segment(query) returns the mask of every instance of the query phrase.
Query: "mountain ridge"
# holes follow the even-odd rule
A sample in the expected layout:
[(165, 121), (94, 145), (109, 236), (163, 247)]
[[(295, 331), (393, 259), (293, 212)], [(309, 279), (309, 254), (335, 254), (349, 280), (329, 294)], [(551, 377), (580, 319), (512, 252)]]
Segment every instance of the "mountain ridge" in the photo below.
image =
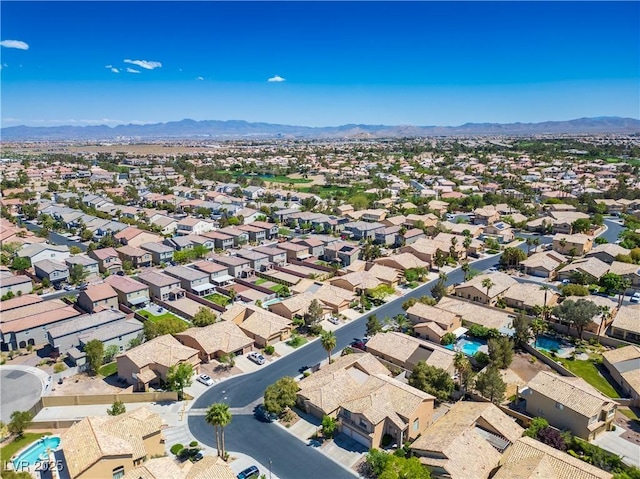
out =
[(143, 124), (120, 124), (115, 126), (99, 125), (75, 126), (68, 125), (54, 126), (13, 126), (0, 129), (1, 141), (40, 140), (68, 140), (147, 139), (151, 140), (200, 138), (221, 139), (316, 138), (320, 139), (341, 138), (365, 138), (443, 136), (472, 136), (558, 134), (640, 134), (640, 119), (603, 116), (559, 121), (499, 123), (465, 123), (459, 126), (377, 125), (352, 123), (336, 126), (313, 127), (238, 120), (201, 120), (185, 119), (174, 121)]

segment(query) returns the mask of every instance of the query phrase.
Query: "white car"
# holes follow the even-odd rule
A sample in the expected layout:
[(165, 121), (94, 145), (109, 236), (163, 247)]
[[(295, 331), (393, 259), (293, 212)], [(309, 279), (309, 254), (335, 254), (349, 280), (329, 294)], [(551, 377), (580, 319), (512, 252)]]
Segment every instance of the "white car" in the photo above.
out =
[(340, 322), (339, 318), (333, 316), (329, 318), (328, 321), (333, 324), (336, 325), (340, 324)]
[(209, 376), (205, 374), (202, 374), (197, 377), (197, 381), (207, 386), (210, 386), (214, 384), (214, 381)]
[(247, 355), (250, 360), (259, 365), (263, 365), (266, 361), (266, 360), (263, 355), (257, 352), (252, 352)]
[(636, 303), (640, 303), (640, 292), (637, 292), (633, 294), (633, 295), (630, 299), (630, 301)]

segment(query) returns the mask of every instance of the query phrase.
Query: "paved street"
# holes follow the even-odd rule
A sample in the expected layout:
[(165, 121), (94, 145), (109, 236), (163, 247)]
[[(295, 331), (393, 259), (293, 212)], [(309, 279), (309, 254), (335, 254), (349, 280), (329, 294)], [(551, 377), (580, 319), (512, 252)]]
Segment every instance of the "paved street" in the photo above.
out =
[(30, 409), (39, 399), (45, 389), (49, 384), (49, 375), (43, 371), (36, 368), (23, 366), (10, 366), (4, 365), (0, 367), (0, 420), (5, 423), (10, 422), (11, 413), (15, 411), (22, 411)]

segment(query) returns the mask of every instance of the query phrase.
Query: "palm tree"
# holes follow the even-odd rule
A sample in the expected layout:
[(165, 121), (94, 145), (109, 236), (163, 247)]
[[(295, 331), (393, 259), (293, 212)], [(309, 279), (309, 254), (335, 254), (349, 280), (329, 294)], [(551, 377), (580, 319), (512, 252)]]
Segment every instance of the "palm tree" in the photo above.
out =
[(466, 262), (462, 263), (461, 268), (464, 274), (464, 280), (465, 282), (468, 280), (468, 276), (471, 268), (467, 260)]
[(224, 428), (231, 422), (232, 418), (229, 405), (224, 403), (214, 403), (208, 407), (205, 417), (205, 421), (214, 427), (216, 438), (216, 447), (218, 452), (218, 456), (225, 459)]
[(537, 251), (537, 247), (539, 246), (541, 242), (540, 238), (537, 238), (537, 237), (533, 239), (534, 251), (535, 252)]
[(544, 302), (542, 312), (542, 319), (548, 319), (547, 316), (548, 310), (547, 303), (547, 299), (548, 291), (550, 290), (550, 286), (548, 285), (542, 285), (539, 289), (544, 291)]
[(538, 337), (540, 334), (548, 329), (548, 323), (542, 319), (536, 318), (531, 323), (531, 329), (533, 333), (535, 338), (535, 343), (533, 344), (537, 344)]
[(410, 324), (411, 324), (406, 315), (402, 314), (398, 314), (393, 318), (395, 329), (400, 332), (404, 332), (409, 328)]
[(600, 307), (601, 315), (602, 315), (601, 322), (598, 328), (597, 340), (599, 344), (599, 341), (602, 330), (603, 322), (606, 328), (607, 323), (612, 319), (613, 313), (610, 308), (609, 306), (602, 306)]
[(461, 395), (460, 399), (462, 399), (466, 393), (463, 380), (463, 376), (471, 369), (471, 365), (468, 359), (465, 354), (461, 352), (457, 352), (454, 357), (454, 367), (458, 378), (459, 386), (460, 384)]
[(618, 307), (619, 308), (621, 307), (624, 300), (624, 296), (626, 295), (627, 290), (631, 285), (631, 284), (630, 280), (626, 278), (622, 278), (620, 284)]
[(527, 256), (530, 256), (531, 246), (534, 244), (533, 239), (534, 238), (528, 237), (526, 240), (527, 252)]
[(489, 278), (484, 278), (481, 283), (482, 287), (486, 288), (487, 292), (486, 291), (487, 299), (487, 304), (491, 303), (490, 302), (490, 298), (489, 295), (490, 289), (496, 284)]
[(328, 355), (328, 362), (331, 363), (331, 354), (332, 350), (336, 347), (336, 334), (332, 331), (323, 331), (320, 340), (323, 348), (327, 351)]

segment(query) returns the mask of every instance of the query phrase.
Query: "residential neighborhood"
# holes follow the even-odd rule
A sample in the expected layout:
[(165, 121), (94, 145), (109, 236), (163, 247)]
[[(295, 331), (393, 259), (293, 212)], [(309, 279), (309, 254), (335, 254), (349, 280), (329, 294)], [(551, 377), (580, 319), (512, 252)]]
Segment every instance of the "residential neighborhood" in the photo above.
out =
[(638, 151), (637, 137), (560, 137), (553, 149), (547, 139), (504, 137), (321, 141), (219, 141), (215, 148), (199, 143), (172, 146), (120, 144), (111, 147), (73, 142), (64, 146), (14, 143), (2, 159), (0, 302), (2, 413), (2, 467), (44, 478), (288, 478), (306, 467), (303, 477), (377, 477), (387, 463), (417, 468), (416, 478), (460, 479), (525, 478), (636, 478), (640, 464), (640, 191), (637, 161), (624, 152)]

